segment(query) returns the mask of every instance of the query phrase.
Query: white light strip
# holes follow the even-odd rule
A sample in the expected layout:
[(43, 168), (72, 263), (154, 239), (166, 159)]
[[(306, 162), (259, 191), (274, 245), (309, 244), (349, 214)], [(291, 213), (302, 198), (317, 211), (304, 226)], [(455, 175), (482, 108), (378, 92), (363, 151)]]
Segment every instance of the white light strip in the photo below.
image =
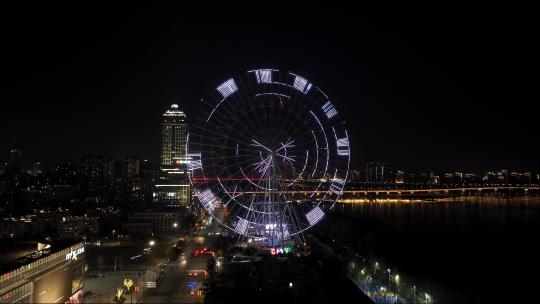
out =
[[(310, 111), (311, 114), (316, 121), (320, 127), (322, 133), (323, 133), (326, 145), (326, 164), (322, 176), (326, 176), (327, 170), (328, 170), (329, 158), (329, 146), (328, 139), (326, 135), (326, 133), (320, 121), (317, 117), (313, 112), (314, 111)], [(319, 189), (322, 184), (322, 178), (315, 190), (310, 196), (311, 197), (315, 195), (315, 194)]]
[(306, 214), (306, 217), (310, 225), (312, 226), (316, 224), (318, 222), (324, 217), (324, 213), (320, 207), (318, 206), (314, 208)]
[(259, 70), (255, 70), (254, 72), (256, 76), (258, 84), (259, 83), (272, 83), (272, 73), (271, 75), (272, 70), (266, 69), (261, 69)]
[(337, 110), (334, 107), (330, 101), (327, 101), (322, 107), (323, 111), (324, 111), (328, 119), (329, 119), (337, 114)]
[(215, 204), (219, 201), (210, 189), (208, 189), (198, 194), (198, 198), (199, 200), (207, 210), (212, 211), (214, 210)]
[(191, 185), (185, 184), (171, 184), (169, 185), (162, 184), (158, 185), (154, 185), (157, 187), (188, 187)]
[(188, 165), (188, 170), (193, 171), (198, 169), (202, 169), (202, 165), (201, 154), (200, 152), (198, 153), (194, 153), (188, 154), (188, 160), (189, 158)]
[(295, 147), (294, 140), (291, 140), (290, 136), (285, 144), (284, 144), (281, 142), (280, 141), (281, 147), (274, 152), (277, 152), (283, 149), (287, 150), (287, 148), (291, 148)]
[(270, 154), (268, 157), (252, 165), (254, 165), (256, 170), (260, 173), (262, 173), (261, 176), (265, 176), (267, 171), (271, 165), (272, 157)]
[[(241, 191), (240, 193), (236, 192), (238, 185), (235, 185), (235, 187), (233, 191), (232, 192), (232, 196), (230, 195), (231, 191), (228, 191), (225, 187), (221, 181), (219, 177), (217, 177), (218, 182), (222, 188), (223, 190), (230, 198), (223, 206), (225, 207), (232, 201), (236, 201), (235, 198), (240, 196), (244, 194)], [(241, 203), (240, 205), (244, 207)]]
[(302, 170), (298, 176), (290, 183), (286, 186), (290, 186), (294, 184), (297, 180), (301, 178), (306, 168), (308, 162), (309, 156), (309, 150), (306, 150), (306, 156), (304, 165)]
[(256, 94), (254, 95), (255, 97), (268, 95), (272, 95), (288, 98), (290, 99), (291, 97), (287, 95), (278, 93), (259, 93), (261, 94)]
[(318, 167), (319, 149), (318, 143), (317, 139), (313, 130), (311, 130), (312, 134), (313, 134), (314, 140), (316, 146), (316, 150), (315, 165), (312, 173), (311, 176), (312, 177), (314, 176), (316, 172)]
[(267, 188), (263, 187), (257, 184), (256, 184), (249, 178), (248, 177), (243, 170), (242, 167), (239, 167), (240, 172), (249, 183), (258, 188), (264, 190), (275, 190), (277, 189)]
[(333, 182), (330, 187), (330, 190), (337, 195), (342, 195), (344, 186), (345, 185), (345, 181), (346, 180), (335, 177)]
[(226, 98), (238, 90), (238, 88), (234, 80), (232, 78), (228, 80), (224, 82), (224, 83), (217, 87), (217, 90), (222, 94), (223, 98)]
[(236, 224), (235, 229), (236, 232), (240, 234), (245, 234), (246, 231), (248, 227), (248, 221), (240, 217)]
[(343, 138), (337, 139), (337, 151), (338, 155), (344, 156), (348, 156), (349, 154), (349, 142), (347, 137)]
[(339, 138), (338, 140), (337, 135), (335, 129), (332, 127), (333, 132), (336, 140), (337, 150), (338, 155), (343, 156), (349, 156), (350, 152), (350, 150), (348, 136), (347, 132), (345, 130), (345, 137), (343, 138)]
[(301, 92), (305, 94), (309, 91), (312, 86), (312, 84), (308, 82), (305, 78), (301, 77), (302, 76), (295, 75), (293, 86), (295, 88)]

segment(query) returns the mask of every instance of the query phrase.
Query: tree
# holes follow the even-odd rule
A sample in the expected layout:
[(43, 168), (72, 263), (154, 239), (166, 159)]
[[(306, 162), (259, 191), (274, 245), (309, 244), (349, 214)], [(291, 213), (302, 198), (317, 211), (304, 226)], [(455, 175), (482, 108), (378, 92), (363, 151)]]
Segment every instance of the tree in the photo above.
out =
[(217, 277), (216, 266), (216, 260), (213, 256), (208, 259), (207, 265), (207, 269), (208, 275), (203, 284), (203, 291), (205, 295), (209, 295), (214, 291), (215, 291), (217, 284), (216, 275)]

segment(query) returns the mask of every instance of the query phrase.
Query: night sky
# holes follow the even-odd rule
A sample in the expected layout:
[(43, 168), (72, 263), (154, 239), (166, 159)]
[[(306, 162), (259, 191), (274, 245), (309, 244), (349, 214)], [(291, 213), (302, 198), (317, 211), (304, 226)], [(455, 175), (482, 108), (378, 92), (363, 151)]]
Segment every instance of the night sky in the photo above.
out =
[(27, 163), (38, 161), (51, 165), (62, 159), (78, 160), (85, 153), (109, 153), (115, 158), (132, 155), (158, 163), (160, 143), (160, 114), (172, 103), (178, 103), (188, 116), (195, 114), (201, 98), (227, 78), (248, 69), (273, 67), (298, 73), (322, 88), (330, 97), (345, 121), (352, 138), (353, 168), (361, 168), (367, 160), (385, 160), (395, 167), (407, 170), (475, 170), (497, 169), (538, 170), (540, 157), (539, 120), (539, 71), (538, 18), (532, 9), (524, 7), (500, 7), (491, 4), (465, 8), (455, 6), (351, 7), (314, 11), (276, 6), (268, 9), (261, 7), (249, 12), (210, 13), (203, 9), (131, 7), (11, 7), (0, 10), (1, 39), (0, 124), (0, 160), (5, 161), (13, 144), (22, 149)]

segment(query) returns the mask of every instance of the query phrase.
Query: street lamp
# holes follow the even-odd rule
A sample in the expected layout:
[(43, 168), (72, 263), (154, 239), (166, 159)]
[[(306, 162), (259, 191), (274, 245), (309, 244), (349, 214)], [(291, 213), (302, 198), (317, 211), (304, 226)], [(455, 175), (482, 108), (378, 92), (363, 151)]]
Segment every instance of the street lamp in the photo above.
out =
[(154, 240), (150, 240), (149, 242), (149, 246), (154, 246), (155, 245), (155, 241)]
[(175, 222), (173, 225), (174, 228), (177, 228), (178, 226), (179, 225)]
[(398, 297), (399, 293), (399, 282), (400, 278), (398, 274), (396, 274), (394, 278), (396, 286), (396, 298)]
[(425, 293), (425, 302), (426, 304), (430, 302), (429, 301), (431, 298), (429, 294)]

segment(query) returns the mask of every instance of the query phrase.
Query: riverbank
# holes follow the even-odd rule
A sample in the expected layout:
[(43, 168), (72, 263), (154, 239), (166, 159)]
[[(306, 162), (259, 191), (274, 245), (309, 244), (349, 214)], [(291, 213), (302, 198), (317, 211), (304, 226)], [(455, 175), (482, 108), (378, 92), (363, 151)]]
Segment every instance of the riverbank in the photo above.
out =
[(459, 301), (463, 303), (508, 302), (526, 302), (534, 298), (532, 292), (538, 285), (539, 262), (540, 250), (534, 243), (540, 236), (540, 198), (535, 196), (484, 195), (486, 196), (458, 196), (446, 198), (435, 203), (416, 202), (408, 204), (395, 203), (381, 204), (376, 202), (361, 204), (338, 204), (317, 230), (332, 237), (337, 242), (362, 255), (383, 261), (398, 268), (399, 272), (407, 273), (428, 288), (433, 285), (434, 297), (438, 299), (437, 303), (445, 303), (444, 299), (449, 299), (448, 303)]

